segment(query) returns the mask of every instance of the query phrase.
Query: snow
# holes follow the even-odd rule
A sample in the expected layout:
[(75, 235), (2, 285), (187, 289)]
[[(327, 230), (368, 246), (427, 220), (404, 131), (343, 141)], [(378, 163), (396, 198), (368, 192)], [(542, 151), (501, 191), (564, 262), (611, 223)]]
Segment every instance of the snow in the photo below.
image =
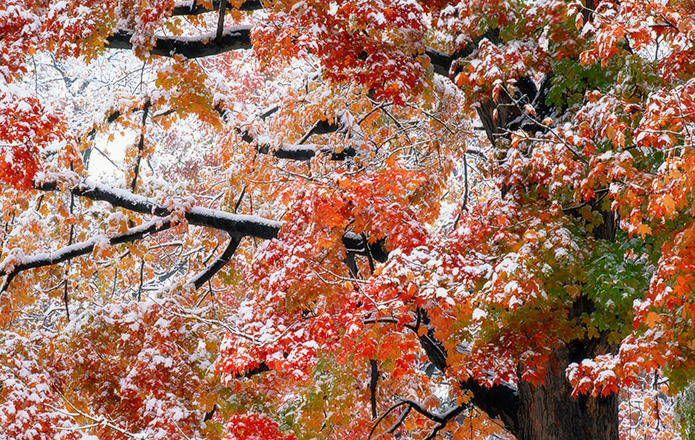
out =
[(477, 308), (473, 311), (472, 315), (472, 319), (476, 321), (485, 319), (487, 316), (487, 312), (479, 308)]
[(173, 365), (173, 359), (170, 357), (166, 357), (157, 354), (157, 355), (153, 356), (152, 358), (152, 362), (157, 365), (162, 365), (166, 368), (171, 368)]
[(290, 13), (293, 14), (297, 13), (297, 11), (298, 11), (305, 8), (306, 6), (306, 2), (302, 1), (301, 1), (294, 3), (290, 10)]
[(317, 342), (313, 340), (309, 341), (307, 341), (303, 343), (304, 346), (308, 348), (315, 349), (315, 350), (319, 349), (319, 346)]

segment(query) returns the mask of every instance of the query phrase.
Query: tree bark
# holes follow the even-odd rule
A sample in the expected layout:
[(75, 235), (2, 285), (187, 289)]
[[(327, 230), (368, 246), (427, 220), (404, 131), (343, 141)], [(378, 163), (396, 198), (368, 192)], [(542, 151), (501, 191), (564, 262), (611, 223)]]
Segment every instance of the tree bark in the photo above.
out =
[[(616, 392), (604, 397), (595, 397), (588, 395), (572, 396), (572, 387), (567, 380), (565, 372), (568, 364), (615, 351), (615, 347), (606, 343), (604, 336), (594, 339), (569, 341), (567, 345), (554, 351), (548, 366), (548, 373), (543, 382), (535, 385), (519, 379), (517, 388), (518, 398), (518, 407), (516, 411), (516, 426), (507, 422), (498, 410), (499, 416), (509, 431), (519, 440), (618, 440), (618, 400)], [(481, 103), (478, 113), (489, 140), (497, 150), (497, 159), (502, 163), (506, 158), (506, 151), (501, 139), (507, 140), (511, 131), (522, 129), (533, 131), (540, 129), (532, 120), (526, 120), (522, 106), (529, 104), (534, 107), (539, 119), (550, 111), (543, 101), (550, 83), (548, 76), (541, 84), (540, 90), (527, 78), (521, 78), (516, 84), (517, 92), (513, 97), (506, 93), (501, 93), (497, 102), (489, 101)], [(596, 240), (615, 240), (616, 220), (611, 210), (602, 209), (599, 199), (588, 203), (596, 211), (600, 212), (604, 219), (603, 224), (591, 233)], [(583, 296), (576, 300), (570, 312), (571, 316), (577, 319), (584, 313), (591, 314), (594, 310), (593, 301)], [(579, 215), (570, 209), (567, 215)], [(510, 188), (502, 188), (503, 196)]]
[[(460, 383), (461, 388), (473, 392), (472, 403), (492, 418), (497, 419), (504, 428), (518, 440), (618, 440), (618, 408), (619, 400), (616, 392), (604, 397), (595, 397), (588, 395), (572, 396), (572, 387), (566, 377), (565, 370), (570, 363), (593, 357), (599, 354), (615, 351), (615, 346), (606, 343), (604, 336), (587, 340), (573, 340), (566, 346), (555, 350), (547, 368), (548, 372), (543, 382), (535, 385), (521, 379), (521, 371), (516, 386), (510, 384), (502, 383), (489, 387), (483, 386), (472, 378)], [(418, 335), (425, 352), (434, 366), (446, 375), (447, 353), (440, 341), (435, 338), (425, 311), (420, 311), (420, 323), (429, 330)]]
[[(241, 215), (199, 207), (192, 207), (183, 214), (185, 219), (192, 225), (208, 227), (226, 232), (233, 236), (241, 237), (248, 236), (263, 239), (273, 239), (278, 237), (282, 223), (277, 221), (251, 215)], [(109, 203), (116, 207), (143, 214), (161, 217), (167, 217), (173, 213), (172, 209), (161, 204), (157, 201), (123, 190), (96, 183), (84, 179), (69, 189), (71, 194), (97, 201), (101, 201)], [(388, 256), (388, 251), (385, 247), (385, 239), (380, 239), (371, 244), (362, 236), (352, 232), (345, 232), (342, 241), (348, 252), (359, 255), (368, 255), (380, 262), (385, 262)], [(57, 181), (46, 181), (44, 182), (35, 182), (35, 189), (43, 191), (55, 191), (61, 189)]]
[[(188, 59), (207, 57), (235, 50), (248, 49), (252, 48), (251, 33), (252, 26), (240, 25), (224, 29), (220, 38), (216, 38), (216, 33), (209, 33), (194, 37), (178, 36), (156, 36), (154, 47), (149, 51), (153, 55), (172, 57), (181, 56)], [(120, 29), (107, 38), (105, 47), (111, 49), (133, 49), (131, 39), (135, 35), (134, 31), (126, 29)]]
[(565, 369), (570, 361), (567, 349), (558, 349), (551, 361), (548, 375), (543, 383), (534, 386), (521, 380), (518, 387), (519, 394), (518, 427), (517, 440), (618, 440), (618, 395), (613, 393), (605, 397), (594, 397), (580, 394), (576, 399), (572, 397), (572, 389), (565, 375)]

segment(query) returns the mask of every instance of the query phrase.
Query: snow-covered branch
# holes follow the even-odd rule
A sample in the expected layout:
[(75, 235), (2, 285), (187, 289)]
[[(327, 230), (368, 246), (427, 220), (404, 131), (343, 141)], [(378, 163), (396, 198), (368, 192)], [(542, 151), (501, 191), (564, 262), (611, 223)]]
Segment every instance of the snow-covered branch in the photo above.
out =
[[(258, 216), (250, 215), (234, 214), (223, 211), (194, 206), (186, 208), (182, 214), (188, 223), (198, 226), (207, 227), (227, 232), (231, 235), (240, 237), (249, 236), (261, 239), (272, 239), (278, 236), (282, 223), (278, 221), (268, 219)], [(121, 189), (114, 188), (84, 179), (76, 185), (72, 186), (69, 190), (73, 195), (97, 201), (107, 202), (114, 206), (143, 214), (164, 217), (171, 215), (174, 209), (149, 198)], [(351, 232), (346, 232), (342, 240), (348, 251), (356, 254), (369, 255), (379, 261), (385, 261), (388, 254), (384, 247), (383, 239), (370, 246), (362, 236)], [(58, 182), (49, 180), (35, 184), (35, 188), (44, 191), (55, 191), (59, 189)]]
[[(216, 38), (215, 33), (208, 33), (193, 37), (175, 36), (155, 36), (155, 44), (150, 53), (154, 55), (169, 57), (180, 56), (190, 59), (212, 56), (231, 51), (252, 48), (251, 33), (251, 26), (241, 25), (224, 29), (220, 38)], [(429, 57), (435, 73), (445, 76), (449, 75), (450, 68), (455, 60), (467, 56), (477, 48), (477, 43), (484, 37), (481, 37), (470, 43), (462, 50), (450, 55), (445, 54), (435, 49), (427, 47), (424, 53)], [(177, 2), (172, 12), (173, 16), (188, 15), (196, 15), (219, 10), (220, 0), (215, 0), (210, 8), (192, 1), (185, 1)], [(131, 39), (135, 35), (134, 31), (127, 29), (120, 29), (108, 38), (105, 47), (112, 49), (132, 49), (133, 45)], [(260, 1), (245, 1), (238, 9), (244, 11), (250, 11), (263, 8)]]
[(332, 160), (343, 160), (349, 157), (354, 157), (357, 151), (351, 144), (341, 149), (336, 149), (325, 146), (313, 144), (293, 144), (281, 143), (277, 144), (267, 137), (259, 136), (255, 141), (257, 144), (257, 151), (262, 154), (271, 154), (277, 158), (300, 161), (306, 161), (311, 159), (319, 152), (327, 156)]
[[(514, 386), (506, 383), (501, 383), (490, 386), (483, 385), (472, 377), (460, 383), (461, 388), (473, 392), (472, 403), (493, 418), (499, 417), (508, 431), (514, 434), (518, 433), (518, 411), (520, 403), (518, 391)], [(447, 367), (447, 352), (445, 346), (434, 336), (434, 328), (430, 323), (429, 318), (424, 310), (418, 309), (418, 326), (414, 327), (423, 348), (431, 363), (444, 374)], [(421, 334), (417, 331), (420, 324), (428, 330)]]
[(81, 256), (89, 254), (98, 246), (110, 246), (139, 240), (149, 235), (169, 229), (171, 225), (171, 217), (163, 217), (129, 229), (124, 233), (111, 236), (99, 235), (82, 242), (73, 244), (51, 252), (46, 252), (24, 257), (19, 257), (12, 255), (8, 256), (0, 265), (0, 276), (9, 276), (5, 283), (7, 285), (10, 279), (19, 273), (25, 270), (53, 265)]
[[(172, 13), (173, 16), (183, 16), (196, 15), (219, 10), (221, 2), (220, 0), (213, 0), (211, 4), (202, 4), (200, 2), (193, 0), (176, 1)], [(242, 11), (249, 11), (258, 10), (263, 8), (262, 2), (259, 0), (245, 0), (241, 5), (235, 8), (227, 2), (226, 9), (236, 9)]]
[[(207, 227), (225, 231), (232, 235), (251, 236), (262, 239), (276, 238), (282, 223), (257, 216), (232, 214), (227, 212), (198, 207), (192, 207), (184, 212), (185, 219), (192, 225)], [(110, 203), (114, 206), (126, 209), (135, 212), (163, 217), (172, 214), (173, 208), (165, 206), (152, 199), (138, 195), (126, 190), (114, 188), (84, 179), (78, 184), (72, 187), (70, 191), (73, 195)], [(37, 185), (37, 189), (45, 191), (53, 191), (58, 189), (57, 182), (53, 181), (48, 181)]]
[[(181, 56), (189, 59), (205, 57), (235, 50), (252, 48), (251, 31), (252, 26), (243, 25), (225, 28), (220, 38), (216, 38), (215, 33), (208, 33), (193, 37), (181, 36), (155, 36), (155, 44), (150, 53), (154, 55), (169, 57)], [(112, 49), (132, 49), (133, 45), (131, 39), (135, 34), (133, 30), (122, 29), (108, 37), (105, 47)]]

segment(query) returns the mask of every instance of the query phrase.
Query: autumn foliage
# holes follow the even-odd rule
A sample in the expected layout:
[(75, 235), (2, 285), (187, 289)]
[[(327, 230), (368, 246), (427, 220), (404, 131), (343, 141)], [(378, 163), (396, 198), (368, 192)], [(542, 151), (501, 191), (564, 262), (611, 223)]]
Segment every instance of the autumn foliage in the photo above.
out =
[(0, 3), (0, 335), (0, 439), (177, 439), (450, 438), (677, 439), (681, 434), (672, 399), (691, 385), (695, 367), (695, 8), (693, 0), (323, 1), (160, 0), (44, 1), (10, 0)]

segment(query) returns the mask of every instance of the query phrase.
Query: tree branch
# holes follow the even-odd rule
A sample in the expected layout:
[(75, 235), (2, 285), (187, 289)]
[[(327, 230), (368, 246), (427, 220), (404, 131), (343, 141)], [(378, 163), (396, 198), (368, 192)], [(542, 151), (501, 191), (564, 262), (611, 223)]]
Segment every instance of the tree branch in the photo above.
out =
[(231, 236), (227, 247), (223, 253), (209, 266), (204, 270), (189, 280), (188, 283), (193, 285), (197, 290), (215, 275), (231, 258), (241, 242), (241, 237), (237, 236)]
[[(235, 129), (241, 134), (244, 141), (250, 143), (256, 143), (256, 150), (262, 154), (270, 154), (281, 159), (307, 161), (314, 157), (319, 152), (328, 156), (332, 160), (344, 160), (348, 157), (354, 157), (357, 153), (353, 145), (348, 145), (339, 151), (328, 147), (315, 144), (304, 144), (311, 135), (318, 134), (325, 134), (335, 132), (345, 132), (349, 129), (343, 116), (338, 123), (332, 123), (325, 120), (318, 121), (296, 144), (274, 143), (270, 138), (263, 136), (255, 137), (242, 128)], [(121, 112), (117, 110), (108, 115), (106, 119), (108, 123), (112, 123), (122, 116)], [(219, 104), (214, 108), (224, 121), (228, 121), (226, 112)], [(142, 119), (145, 119), (150, 105), (148, 100), (145, 107), (145, 114)], [(141, 151), (144, 140), (142, 136), (138, 147)], [(269, 115), (261, 114), (261, 119)], [(90, 134), (95, 133), (94, 128)]]
[[(404, 401), (400, 401), (393, 405), (378, 418), (375, 422), (371, 429), (369, 434), (368, 439), (371, 438), (379, 424), (394, 410), (399, 407), (407, 404), (408, 402)], [(411, 408), (409, 405), (404, 412), (407, 415)], [(398, 419), (403, 423), (401, 419), (405, 419), (402, 416)]]
[[(472, 403), (492, 418), (499, 417), (508, 431), (515, 435), (518, 431), (518, 411), (520, 403), (517, 389), (511, 385), (504, 383), (497, 384), (490, 387), (479, 384), (474, 378), (470, 378), (460, 383), (461, 388), (469, 390), (473, 393)], [(426, 354), (434, 366), (444, 373), (447, 366), (447, 352), (442, 343), (434, 337), (434, 328), (424, 310), (418, 309), (418, 317), (423, 325), (427, 328), (427, 332), (418, 336)], [(413, 328), (417, 333), (417, 327)]]
[[(198, 15), (209, 12), (218, 11), (220, 7), (221, 1), (219, 0), (213, 0), (211, 7), (201, 4), (197, 1), (193, 0), (188, 0), (186, 1), (177, 1), (174, 6), (172, 13), (172, 16), (183, 16)], [(262, 1), (258, 0), (245, 0), (238, 8), (234, 8), (227, 2), (226, 10), (235, 9), (242, 11), (251, 11), (263, 9)]]
[[(432, 326), (425, 310), (421, 308), (417, 308), (416, 312), (417, 316), (417, 324), (412, 329), (418, 334), (418, 338), (428, 358), (433, 365), (443, 373), (444, 373), (447, 366), (447, 353), (442, 343), (434, 337), (434, 327)], [(427, 330), (427, 332), (421, 334), (418, 330), (420, 325), (424, 325)]]
[(370, 369), (371, 367), (370, 376), (370, 398), (372, 418), (373, 420), (377, 418), (377, 388), (378, 380), (380, 375), (378, 369), (377, 361), (374, 359), (370, 359)]
[(441, 415), (435, 414), (428, 411), (421, 406), (421, 405), (414, 401), (406, 399), (404, 399), (404, 402), (417, 412), (429, 419), (439, 423), (441, 423), (446, 419)]
[(403, 410), (401, 414), (396, 421), (390, 428), (385, 431), (385, 434), (393, 434), (404, 421), (409, 414), (411, 410), (411, 406), (407, 406), (405, 410)]
[[(472, 378), (460, 382), (461, 388), (473, 392), (473, 397), (470, 402), (486, 413), (492, 418), (499, 417), (507, 430), (515, 435), (518, 431), (518, 411), (520, 403), (518, 391), (513, 385), (502, 383), (488, 387), (482, 385)], [(426, 312), (422, 309), (417, 308), (416, 322), (404, 326), (417, 333), (421, 344), (432, 365), (444, 373), (447, 366), (447, 352), (443, 345), (434, 335), (434, 328), (431, 324)], [(387, 317), (363, 319), (365, 324), (382, 323), (389, 323), (398, 324), (400, 320), (394, 317)], [(425, 326), (428, 331), (420, 335), (418, 330), (421, 325)], [(394, 410), (393, 406), (389, 411)]]
[[(438, 414), (428, 411), (417, 403), (411, 400), (404, 400), (403, 402), (409, 405), (409, 407), (429, 419), (438, 423), (438, 424), (425, 440), (433, 440), (441, 430), (445, 428), (448, 423), (462, 413), (466, 406), (457, 406), (443, 414)], [(405, 418), (400, 416), (399, 420), (401, 421)]]
[(270, 371), (270, 368), (268, 366), (265, 362), (261, 362), (257, 367), (251, 370), (235, 375), (236, 380), (237, 379), (244, 378), (250, 378), (256, 375), (266, 372)]
[(462, 413), (466, 406), (458, 406), (445, 413), (440, 416), (442, 420), (439, 423), (439, 424), (425, 440), (431, 440), (435, 439), (438, 434), (441, 430), (445, 428), (449, 421), (455, 419), (458, 415)]
[[(150, 52), (154, 55), (172, 57), (178, 55), (191, 59), (215, 55), (233, 50), (246, 49), (252, 48), (250, 36), (250, 26), (235, 26), (224, 29), (220, 36), (219, 31), (194, 37), (168, 37), (162, 36), (156, 37), (156, 44)], [(451, 55), (446, 54), (433, 48), (426, 48), (425, 53), (430, 59), (435, 73), (448, 77), (452, 65), (455, 60), (468, 56), (476, 49), (478, 44), (483, 38), (498, 39), (498, 30), (494, 29), (488, 31), (481, 37), (475, 39), (460, 50)], [(211, 9), (192, 0), (177, 2), (172, 11), (172, 16), (196, 15), (219, 10), (221, 3), (227, 3), (220, 0), (214, 0)], [(135, 34), (132, 30), (119, 30), (107, 39), (106, 48), (119, 49), (132, 49), (131, 37)], [(241, 11), (251, 11), (263, 9), (262, 1), (258, 0), (246, 0), (237, 9)], [(232, 5), (226, 4), (226, 9), (232, 9)]]
[[(251, 236), (262, 239), (269, 239), (276, 238), (281, 226), (280, 222), (249, 215), (239, 215), (198, 207), (194, 207), (184, 213), (185, 218), (190, 224), (222, 230), (234, 235), (245, 236)], [(140, 213), (162, 217), (171, 215), (173, 209), (166, 207), (151, 199), (137, 195), (125, 190), (113, 188), (86, 180), (84, 180), (69, 190), (72, 194), (93, 200), (107, 202), (114, 206)], [(43, 191), (53, 191), (58, 189), (57, 182), (48, 181), (37, 185), (36, 188)]]
[(424, 53), (429, 57), (435, 73), (449, 77), (452, 66), (457, 59), (464, 58), (470, 55), (477, 49), (479, 44), (483, 39), (487, 39), (496, 44), (502, 41), (499, 39), (499, 29), (493, 28), (494, 29), (489, 29), (482, 35), (471, 40), (461, 49), (450, 55), (444, 54), (443, 52), (427, 47)]
[(95, 248), (106, 240), (110, 246), (138, 240), (155, 233), (163, 231), (171, 227), (171, 220), (168, 216), (161, 219), (157, 219), (136, 227), (129, 229), (124, 233), (108, 237), (101, 235), (93, 237), (83, 242), (70, 245), (53, 252), (41, 253), (21, 258), (19, 264), (11, 264), (9, 269), (5, 267), (0, 268), (0, 276), (7, 276), (11, 278), (22, 271), (30, 269), (43, 267), (56, 264), (67, 261), (80, 256), (90, 254)]
[[(335, 132), (346, 133), (351, 130), (352, 118), (346, 114), (342, 114), (335, 121), (321, 120), (316, 122), (312, 127), (296, 144), (276, 143), (270, 138), (263, 136), (254, 136), (247, 130), (243, 128), (237, 128), (237, 132), (241, 134), (244, 141), (251, 144), (255, 143), (257, 151), (262, 154), (270, 154), (281, 159), (304, 161), (310, 160), (319, 152), (327, 156), (332, 160), (344, 160), (348, 157), (354, 157), (357, 152), (354, 145), (348, 145), (339, 150), (314, 144), (305, 143), (313, 134), (326, 134)], [(218, 104), (215, 109), (224, 121), (228, 121), (227, 111)], [(263, 119), (268, 116), (266, 112), (259, 117)]]
[(137, 181), (139, 176), (142, 157), (144, 149), (145, 131), (148, 113), (151, 106), (151, 102), (148, 98), (143, 107), (143, 114), (141, 120), (141, 132), (139, 140), (137, 146), (138, 149), (137, 158), (134, 170), (134, 176), (130, 186), (132, 191), (135, 192), (137, 185)]
[(222, 0), (218, 7), (219, 11), (218, 17), (218, 21), (215, 40), (219, 40), (222, 36), (224, 29), (224, 24), (225, 14), (227, 7), (227, 0)]
[(510, 384), (502, 383), (489, 387), (483, 386), (471, 377), (465, 381), (460, 383), (462, 389), (467, 389), (473, 393), (472, 403), (486, 414), (493, 419), (498, 417), (502, 422), (505, 428), (514, 435), (518, 434), (519, 421), (518, 418), (518, 412), (520, 404), (518, 390)]
[[(216, 33), (208, 33), (193, 37), (175, 36), (155, 36), (155, 44), (150, 53), (154, 55), (169, 57), (181, 56), (190, 59), (211, 56), (230, 51), (244, 49), (251, 49), (252, 45), (250, 33), (253, 26), (243, 25), (224, 28), (220, 38), (216, 38)], [(135, 31), (122, 29), (107, 38), (105, 47), (111, 49), (132, 49), (131, 38), (135, 35)]]
[[(184, 212), (185, 219), (192, 225), (207, 227), (224, 231), (234, 236), (249, 236), (261, 239), (272, 239), (278, 236), (282, 223), (257, 216), (236, 214), (199, 207), (193, 207)], [(125, 190), (113, 188), (83, 179), (80, 183), (69, 189), (72, 194), (93, 200), (107, 202), (114, 206), (144, 214), (165, 217), (173, 214), (173, 209), (165, 206), (153, 200)], [(343, 235), (342, 241), (348, 251), (363, 255), (370, 253), (378, 261), (384, 261), (389, 257), (384, 245), (384, 240), (379, 240), (371, 245), (358, 234), (348, 232)], [(42, 191), (55, 191), (59, 189), (57, 181), (47, 181), (40, 183), (36, 183), (35, 188)]]
[[(278, 145), (273, 143), (268, 139), (264, 137), (258, 137), (256, 150), (262, 154), (271, 154), (277, 158), (301, 161), (306, 161), (311, 159), (319, 152), (327, 156), (332, 160), (343, 160), (349, 157), (353, 157), (357, 154), (354, 147), (350, 145), (338, 151), (328, 147), (311, 144), (289, 144), (281, 143)], [(250, 136), (246, 135), (245, 139)]]
[(449, 77), (450, 69), (452, 65), (456, 58), (452, 55), (448, 55), (440, 51), (427, 47), (425, 53), (430, 59), (431, 64), (433, 67), (434, 72), (445, 77)]

